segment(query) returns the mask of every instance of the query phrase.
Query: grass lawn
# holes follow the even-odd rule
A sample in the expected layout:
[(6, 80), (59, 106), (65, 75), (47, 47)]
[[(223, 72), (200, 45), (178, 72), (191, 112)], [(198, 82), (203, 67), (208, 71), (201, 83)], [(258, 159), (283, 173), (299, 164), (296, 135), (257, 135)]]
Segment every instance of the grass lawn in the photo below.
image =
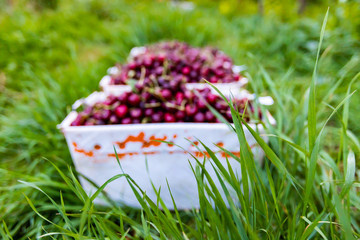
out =
[[(310, 5), (304, 15), (266, 12), (264, 16), (242, 13), (221, 14), (216, 6), (198, 6), (191, 12), (172, 7), (164, 1), (117, 2), (113, 1), (31, 1), (19, 0), (15, 1), (0, 1), (0, 235), (2, 239), (129, 239), (354, 239), (360, 238), (360, 138), (360, 93), (354, 90), (359, 89), (360, 53), (360, 4), (357, 0), (336, 4), (329, 0), (330, 8), (326, 26), (323, 22), (327, 9), (327, 4)], [(240, 137), (242, 157), (243, 176), (249, 176), (242, 193), (239, 181), (221, 168), (217, 168), (219, 175), (238, 195), (242, 208), (236, 207), (232, 202), (215, 194), (219, 191), (197, 174), (201, 206), (200, 210), (178, 211), (159, 211), (156, 204), (144, 199), (138, 199), (144, 206), (143, 210), (124, 208), (114, 205), (103, 207), (95, 206), (81, 189), (64, 137), (56, 128), (70, 110), (72, 102), (98, 89), (99, 80), (115, 62), (124, 62), (132, 47), (167, 39), (177, 39), (195, 46), (213, 45), (221, 49), (233, 58), (235, 63), (248, 66), (246, 75), (249, 79), (249, 89), (259, 95), (271, 95), (276, 103), (269, 109), (277, 121), (277, 125), (267, 130), (271, 135), (269, 145), (260, 143), (267, 154), (263, 168), (257, 166), (247, 149), (245, 140)], [(242, 128), (238, 125), (235, 130), (241, 137)], [(235, 113), (234, 120), (239, 123), (241, 118)], [(319, 39), (323, 42), (318, 53)], [(217, 165), (215, 158), (208, 159)], [(211, 200), (217, 207), (210, 206)], [(252, 189), (250, 197), (247, 190)], [(225, 207), (226, 201), (231, 207)]]

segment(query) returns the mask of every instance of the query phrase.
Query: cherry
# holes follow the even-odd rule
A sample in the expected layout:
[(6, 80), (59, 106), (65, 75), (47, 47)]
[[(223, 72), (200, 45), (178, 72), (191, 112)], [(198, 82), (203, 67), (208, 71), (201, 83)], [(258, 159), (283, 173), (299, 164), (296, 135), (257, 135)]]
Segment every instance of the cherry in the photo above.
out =
[(119, 122), (119, 120), (116, 115), (111, 115), (109, 121), (110, 124), (118, 124)]
[(176, 103), (180, 105), (183, 101), (184, 99), (184, 94), (181, 92), (177, 92), (175, 95)]
[(130, 93), (126, 92), (122, 94), (118, 97), (118, 100), (121, 102), (119, 103), (126, 104), (127, 102), (127, 101), (129, 94)]
[(132, 119), (129, 117), (125, 118), (124, 117), (121, 121), (121, 124), (128, 124), (132, 123)]
[(138, 65), (134, 62), (130, 62), (129, 64), (128, 62), (127, 68), (131, 69), (132, 70), (136, 68), (137, 66)]
[(101, 115), (101, 119), (105, 120), (109, 119), (111, 115), (111, 111), (106, 109), (102, 111)]
[(135, 85), (135, 89), (139, 92), (141, 92), (144, 88), (144, 84), (143, 83), (139, 81), (140, 82), (136, 82)]
[(180, 81), (173, 80), (169, 82), (169, 87), (172, 91), (176, 92), (177, 91), (180, 84)]
[(212, 122), (216, 119), (215, 118), (214, 114), (210, 111), (206, 111), (205, 113), (205, 117), (206, 121), (211, 122)]
[(197, 103), (198, 108), (201, 109), (206, 109), (207, 108), (206, 104), (203, 100), (199, 99), (199, 101)]
[(205, 119), (205, 115), (201, 112), (197, 112), (194, 117), (194, 121), (200, 123), (200, 122), (204, 122)]
[(110, 95), (103, 103), (105, 105), (109, 106), (113, 104), (117, 101), (117, 98), (114, 96)]
[(178, 111), (175, 113), (175, 118), (179, 121), (184, 119), (186, 115), (185, 112), (186, 111), (180, 111), (182, 110)]
[(143, 63), (145, 67), (150, 67), (152, 64), (152, 59), (150, 58), (145, 58)]
[(130, 116), (133, 118), (140, 118), (142, 116), (142, 112), (141, 109), (137, 108), (133, 108), (135, 109), (131, 109), (130, 112)]
[(118, 106), (115, 110), (115, 114), (120, 118), (121, 118), (125, 117), (128, 111), (128, 107), (125, 105), (122, 105)]
[(188, 105), (185, 107), (186, 113), (188, 116), (193, 116), (198, 112), (198, 108), (194, 105)]
[(190, 72), (190, 77), (194, 79), (196, 79), (198, 77), (198, 73), (197, 72), (193, 70), (193, 71)]
[(132, 106), (136, 106), (140, 103), (141, 99), (140, 98), (137, 94), (133, 93), (128, 97), (128, 103)]
[(224, 101), (217, 101), (214, 106), (215, 106), (215, 108), (219, 111), (225, 110), (229, 107), (228, 106)]
[(140, 119), (136, 118), (134, 119), (132, 119), (132, 123), (135, 124), (137, 124), (141, 123)]
[(213, 83), (217, 83), (218, 82), (218, 78), (216, 76), (212, 76), (211, 78), (210, 76), (209, 82)]
[(165, 99), (168, 100), (172, 98), (172, 94), (170, 90), (166, 89), (162, 89), (160, 92), (161, 96)]
[(152, 122), (153, 122), (157, 123), (162, 121), (163, 119), (163, 113), (161, 112), (156, 112), (158, 113), (154, 113), (151, 118)]
[(218, 96), (214, 94), (210, 93), (206, 96), (207, 101), (211, 104), (214, 104), (218, 98)]
[(83, 115), (84, 114), (79, 113), (76, 118), (71, 124), (71, 126), (79, 126), (83, 124), (85, 120), (85, 119)]
[(155, 70), (156, 75), (161, 76), (162, 75), (164, 70), (163, 67), (157, 67)]
[(159, 55), (158, 57), (158, 61), (162, 63), (162, 61), (163, 63), (166, 57), (165, 55)]
[(147, 108), (146, 110), (145, 108), (144, 114), (146, 117), (150, 117), (154, 114), (154, 110), (151, 108)]
[(165, 113), (164, 118), (165, 122), (172, 123), (170, 122), (175, 122), (176, 119), (174, 115), (170, 113)]
[(188, 90), (184, 92), (184, 96), (187, 100), (192, 101), (194, 97), (194, 95), (190, 90), (189, 92)]
[(141, 95), (142, 98), (144, 102), (146, 102), (150, 100), (152, 96), (149, 92), (143, 92)]
[(191, 71), (189, 67), (183, 67), (181, 70), (184, 75), (188, 75), (190, 72)]

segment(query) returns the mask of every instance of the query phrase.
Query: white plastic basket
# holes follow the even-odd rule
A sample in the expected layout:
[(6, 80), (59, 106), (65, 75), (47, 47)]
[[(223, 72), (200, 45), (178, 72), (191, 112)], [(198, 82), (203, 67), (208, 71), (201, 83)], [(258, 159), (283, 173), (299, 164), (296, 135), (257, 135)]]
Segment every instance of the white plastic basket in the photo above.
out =
[[(205, 154), (199, 140), (211, 149), (225, 166), (227, 156), (234, 171), (241, 181), (240, 163), (220, 151), (218, 145), (239, 156), (240, 147), (236, 133), (223, 123), (162, 123), (115, 125), (83, 126), (69, 126), (76, 117), (78, 112), (72, 111), (59, 126), (65, 137), (77, 171), (88, 178), (99, 186), (117, 174), (122, 173), (116, 159), (114, 149), (115, 148), (123, 170), (133, 178), (152, 200), (156, 202), (157, 197), (152, 186), (152, 182), (157, 190), (161, 187), (160, 196), (169, 209), (173, 209), (173, 203), (167, 187), (167, 181), (178, 209), (198, 208), (199, 206), (196, 180), (189, 164), (195, 166), (196, 162), (190, 153), (203, 161)], [(122, 204), (134, 207), (141, 207), (125, 178), (120, 178), (109, 184), (104, 190), (110, 198)], [(248, 130), (244, 127), (245, 135), (257, 161), (261, 162), (264, 154)], [(103, 93), (94, 93), (82, 101), (91, 104), (105, 99), (107, 95)], [(90, 194), (95, 192), (96, 188), (82, 177), (79, 178), (86, 192)], [(207, 162), (205, 166), (217, 186), (221, 188), (211, 165)], [(265, 133), (263, 126), (250, 123), (250, 126), (261, 134)], [(271, 124), (275, 124), (275, 120), (267, 113)], [(101, 196), (96, 199), (96, 203), (103, 203)], [(161, 140), (175, 143), (172, 145), (155, 140)], [(268, 141), (267, 136), (263, 136), (264, 140)], [(199, 149), (193, 146), (193, 142)]]

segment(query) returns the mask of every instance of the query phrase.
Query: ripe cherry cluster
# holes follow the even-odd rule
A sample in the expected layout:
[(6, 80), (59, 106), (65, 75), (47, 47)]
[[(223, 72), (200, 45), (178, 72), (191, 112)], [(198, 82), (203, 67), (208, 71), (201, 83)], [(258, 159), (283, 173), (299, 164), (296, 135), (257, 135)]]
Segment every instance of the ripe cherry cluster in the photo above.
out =
[(144, 52), (133, 57), (128, 63), (118, 67), (119, 69), (118, 74), (111, 75), (111, 84), (119, 85), (126, 84), (130, 79), (137, 80), (143, 80), (146, 82), (153, 81), (158, 78), (162, 78), (175, 79), (187, 83), (199, 83), (206, 79), (212, 83), (228, 83), (240, 80), (240, 75), (232, 71), (233, 64), (231, 58), (217, 49), (209, 47), (199, 48), (192, 47), (184, 43), (175, 41), (173, 42), (162, 42), (148, 46)]
[[(71, 126), (92, 125), (120, 124), (157, 123), (164, 122), (168, 123), (177, 122), (195, 122), (199, 123), (206, 122), (214, 123), (220, 121), (215, 116), (208, 106), (212, 107), (231, 123), (232, 119), (230, 108), (226, 102), (216, 94), (213, 94), (209, 88), (205, 88), (197, 91), (179, 90), (175, 92), (168, 88), (155, 87), (152, 91), (132, 92), (125, 92), (119, 96), (110, 96), (104, 101), (97, 103), (92, 106), (85, 107), (84, 111), (80, 112), (77, 117), (72, 123)], [(234, 99), (234, 105), (241, 114), (247, 109), (244, 115), (246, 120), (249, 120), (249, 111), (253, 110), (251, 103), (246, 99)]]

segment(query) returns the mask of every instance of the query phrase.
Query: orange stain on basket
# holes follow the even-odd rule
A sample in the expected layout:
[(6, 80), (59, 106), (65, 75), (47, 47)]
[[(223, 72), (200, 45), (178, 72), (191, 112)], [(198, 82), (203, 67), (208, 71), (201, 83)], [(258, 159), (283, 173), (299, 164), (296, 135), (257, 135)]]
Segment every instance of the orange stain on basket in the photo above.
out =
[(147, 155), (150, 155), (160, 153), (157, 151), (153, 151), (151, 152), (146, 152), (143, 154)]
[(149, 141), (144, 141), (143, 144), (142, 148), (147, 148), (151, 146), (160, 146), (162, 142), (157, 142), (160, 141), (164, 141), (168, 138), (165, 136), (162, 138), (156, 138), (155, 136), (151, 136), (149, 139)]
[(218, 142), (216, 145), (220, 147), (224, 147), (224, 143), (222, 142)]
[(85, 155), (89, 157), (93, 157), (94, 155), (93, 151), (85, 151), (84, 149), (80, 149), (78, 148), (76, 143), (74, 141), (72, 144), (74, 147), (74, 151), (79, 153), (83, 153)]
[(87, 156), (89, 157), (93, 157), (94, 153), (93, 155), (93, 151), (86, 151), (82, 149), (77, 149), (76, 147), (75, 151), (81, 153), (82, 153)]
[(116, 142), (116, 143), (119, 147), (119, 148), (123, 149), (125, 148), (127, 143), (130, 142), (144, 142), (144, 138), (145, 136), (144, 132), (140, 132), (138, 136), (129, 136), (122, 142)]
[(113, 154), (115, 153), (108, 154), (108, 157), (115, 157), (117, 156), (119, 160), (122, 159), (127, 156), (132, 156), (142, 154), (146, 155), (150, 155), (160, 153), (156, 151), (152, 151), (154, 152), (146, 152), (142, 153), (136, 152), (123, 153)]
[(116, 157), (116, 156), (120, 159), (124, 158), (127, 154), (126, 153), (122, 153), (114, 154), (112, 153), (107, 155), (110, 157)]
[(206, 156), (206, 157), (210, 158), (210, 157), (209, 153), (205, 152), (198, 151), (194, 152), (195, 157), (202, 157)]
[[(228, 157), (232, 157), (230, 155), (224, 152), (221, 152), (221, 155), (223, 158)], [(240, 157), (240, 152), (230, 152), (237, 157)]]
[[(232, 151), (231, 153), (237, 157), (240, 157), (240, 151)], [(221, 156), (225, 158), (226, 157), (231, 157), (230, 155), (224, 152), (221, 152)], [(256, 142), (255, 144), (251, 145), (250, 148), (251, 149), (257, 146)]]
[(144, 132), (140, 132), (139, 135), (135, 136), (128, 136), (124, 141), (120, 142), (114, 142), (120, 147), (118, 148), (123, 149), (125, 148), (127, 143), (132, 142), (138, 142), (142, 143), (142, 148), (147, 148), (151, 146), (160, 146), (161, 144), (161, 142), (156, 142), (159, 141), (163, 141), (167, 139), (166, 135), (162, 138), (157, 138), (153, 135), (154, 136), (150, 136), (149, 140), (145, 140), (145, 136)]

